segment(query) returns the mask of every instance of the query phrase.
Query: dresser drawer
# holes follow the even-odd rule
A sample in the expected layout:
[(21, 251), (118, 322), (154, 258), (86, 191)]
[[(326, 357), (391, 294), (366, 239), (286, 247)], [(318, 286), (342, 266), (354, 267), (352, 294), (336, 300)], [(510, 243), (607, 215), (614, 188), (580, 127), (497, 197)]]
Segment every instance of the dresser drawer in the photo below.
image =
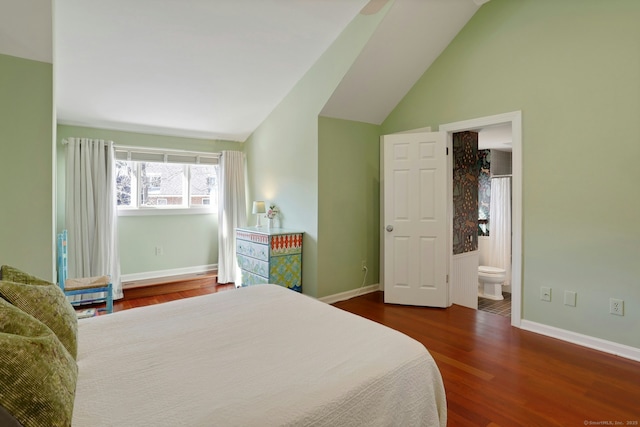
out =
[(236, 239), (239, 240), (254, 242), (263, 244), (268, 245), (270, 240), (270, 236), (266, 234), (254, 232), (245, 231), (237, 228), (236, 233)]
[(299, 292), (301, 292), (302, 274), (301, 266), (302, 256), (301, 254), (294, 254), (296, 255), (274, 257), (271, 259), (270, 272), (270, 279), (272, 283), (276, 283)]
[(242, 286), (248, 286), (260, 284), (264, 284), (269, 283), (267, 278), (251, 273), (245, 270), (242, 270)]
[(271, 256), (290, 255), (297, 254), (301, 254), (302, 250), (302, 234), (286, 234), (282, 235), (273, 236), (270, 243), (270, 252)]
[(257, 274), (264, 277), (269, 277), (269, 263), (261, 260), (244, 255), (238, 254), (237, 258), (240, 269), (245, 270), (251, 273)]
[(243, 255), (258, 259), (266, 262), (269, 258), (269, 249), (268, 245), (238, 239), (236, 242), (236, 249), (238, 255)]

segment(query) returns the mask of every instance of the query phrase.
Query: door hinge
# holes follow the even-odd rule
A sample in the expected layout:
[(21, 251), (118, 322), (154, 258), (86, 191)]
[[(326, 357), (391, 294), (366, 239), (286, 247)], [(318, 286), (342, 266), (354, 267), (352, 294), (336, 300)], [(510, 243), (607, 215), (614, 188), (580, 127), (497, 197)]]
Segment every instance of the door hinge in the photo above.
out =
[(449, 276), (447, 273), (446, 278), (446, 283), (449, 283)]
[(450, 148), (446, 147), (446, 155), (449, 155), (449, 149)]

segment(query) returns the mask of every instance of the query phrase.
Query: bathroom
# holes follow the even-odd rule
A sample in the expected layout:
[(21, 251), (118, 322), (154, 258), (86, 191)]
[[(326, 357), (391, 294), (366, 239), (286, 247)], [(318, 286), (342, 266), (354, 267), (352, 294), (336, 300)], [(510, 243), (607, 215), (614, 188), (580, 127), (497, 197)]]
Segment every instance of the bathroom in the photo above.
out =
[[(478, 244), (479, 264), (478, 309), (510, 317), (511, 309), (511, 259), (511, 186), (512, 162), (510, 146), (502, 142), (497, 146), (495, 139), (489, 140), (480, 131), (478, 150), (479, 175), (478, 182)], [(492, 233), (491, 227), (495, 228)]]
[[(483, 137), (479, 137), (478, 161), (480, 172), (478, 179), (478, 247), (479, 265), (488, 267), (479, 269), (478, 299), (478, 309), (505, 316), (511, 316), (511, 185), (511, 152), (503, 149), (480, 149)], [(492, 203), (492, 195), (499, 203)], [(491, 227), (496, 228), (492, 236)]]
[(453, 216), (453, 251), (452, 278), (454, 303), (509, 317), (511, 313), (511, 194), (512, 155), (511, 124), (506, 124), (453, 134), (452, 178)]

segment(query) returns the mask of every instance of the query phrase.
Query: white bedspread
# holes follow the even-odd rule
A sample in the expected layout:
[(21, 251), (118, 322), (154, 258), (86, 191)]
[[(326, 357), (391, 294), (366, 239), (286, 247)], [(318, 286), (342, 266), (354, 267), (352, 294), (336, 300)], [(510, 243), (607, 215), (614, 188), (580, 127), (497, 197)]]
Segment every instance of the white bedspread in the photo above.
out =
[(279, 286), (260, 285), (79, 320), (79, 373), (73, 417), (73, 427), (126, 426), (330, 426), (446, 426), (446, 402), (441, 376), (432, 358), (422, 344), (396, 331)]

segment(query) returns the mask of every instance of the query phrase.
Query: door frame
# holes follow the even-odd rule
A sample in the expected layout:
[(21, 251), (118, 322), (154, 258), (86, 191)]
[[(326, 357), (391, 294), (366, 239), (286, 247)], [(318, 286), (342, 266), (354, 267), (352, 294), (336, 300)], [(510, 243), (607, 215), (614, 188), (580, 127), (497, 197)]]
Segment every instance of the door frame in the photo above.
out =
[[(522, 111), (514, 111), (506, 113), (439, 125), (439, 131), (447, 131), (447, 147), (452, 154), (452, 139), (453, 133), (479, 129), (486, 126), (504, 124), (511, 124), (512, 140), (512, 278), (511, 326), (520, 328), (522, 316)], [(449, 207), (449, 212), (453, 212), (452, 207), (452, 167), (452, 156), (448, 156), (448, 186), (447, 190)], [(450, 247), (452, 247), (452, 226), (450, 226)], [(453, 261), (453, 255), (449, 252), (449, 266)], [(451, 301), (453, 289), (451, 285), (448, 292)]]

